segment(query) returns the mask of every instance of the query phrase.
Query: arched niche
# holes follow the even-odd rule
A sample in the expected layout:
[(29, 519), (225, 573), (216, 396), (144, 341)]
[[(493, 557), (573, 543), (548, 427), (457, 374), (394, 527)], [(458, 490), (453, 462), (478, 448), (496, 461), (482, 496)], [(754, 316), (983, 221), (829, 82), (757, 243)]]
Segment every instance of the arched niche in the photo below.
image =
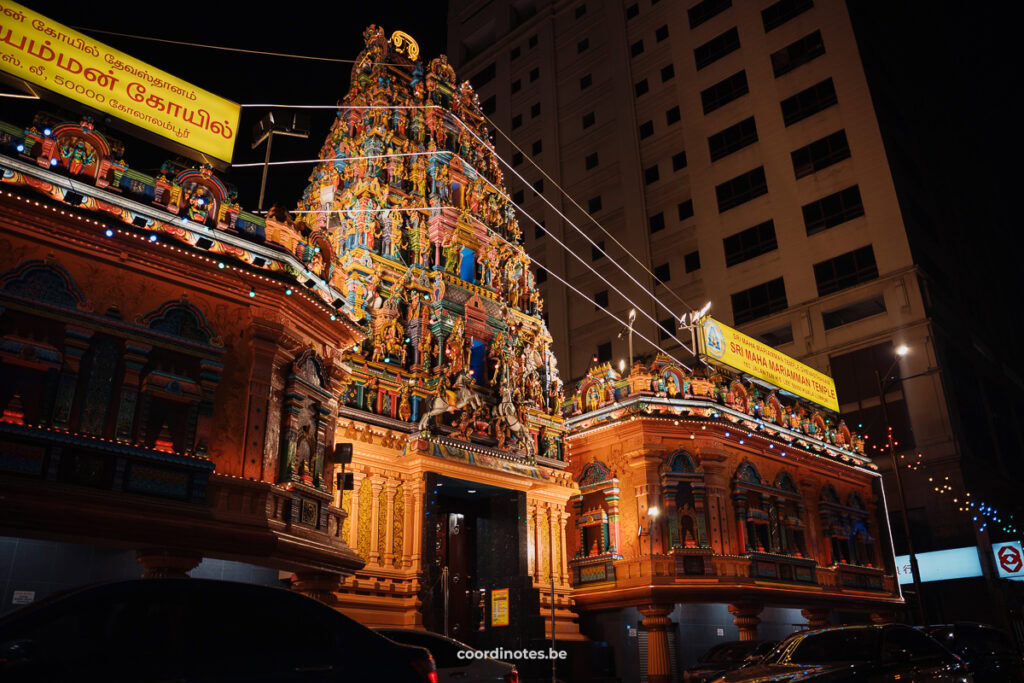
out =
[(706, 494), (704, 474), (695, 457), (683, 448), (672, 452), (668, 455), (660, 472), (660, 477), (665, 514), (662, 518), (667, 526), (669, 543), (671, 549), (710, 547), (706, 510)]
[(741, 548), (747, 553), (767, 553), (803, 557), (807, 555), (804, 527), (804, 507), (799, 491), (791, 474), (786, 471), (779, 472), (769, 484), (751, 461), (743, 461), (737, 469), (733, 481), (733, 496)]
[(577, 481), (581, 493), (570, 500), (576, 512), (576, 523), (579, 545), (574, 559), (588, 559), (596, 557), (608, 557), (619, 558), (620, 538), (618, 501), (620, 492), (618, 479), (604, 463), (595, 459), (583, 467)]

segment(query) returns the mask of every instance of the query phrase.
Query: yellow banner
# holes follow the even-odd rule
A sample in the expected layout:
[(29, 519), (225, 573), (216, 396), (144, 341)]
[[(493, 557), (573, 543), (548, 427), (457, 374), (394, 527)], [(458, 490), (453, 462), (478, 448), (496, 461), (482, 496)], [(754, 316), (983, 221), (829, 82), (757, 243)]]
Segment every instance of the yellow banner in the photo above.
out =
[(781, 353), (770, 347), (708, 316), (702, 321), (699, 344), (701, 353), (714, 362), (718, 362), (765, 381), (777, 387), (834, 411), (839, 411), (834, 381), (826, 375)]
[(491, 592), (491, 626), (509, 626), (509, 589), (493, 589)]
[(66, 97), (222, 161), (231, 162), (240, 113), (239, 105), (214, 95), (45, 17), (16, 3), (0, 0), (0, 69), (18, 78)]

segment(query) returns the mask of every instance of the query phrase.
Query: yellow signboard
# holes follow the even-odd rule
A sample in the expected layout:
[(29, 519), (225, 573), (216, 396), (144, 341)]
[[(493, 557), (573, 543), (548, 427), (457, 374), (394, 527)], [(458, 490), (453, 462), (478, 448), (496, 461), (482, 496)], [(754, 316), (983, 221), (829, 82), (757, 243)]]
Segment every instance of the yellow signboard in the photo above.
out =
[(785, 355), (766, 345), (708, 316), (701, 321), (699, 346), (701, 353), (708, 358), (765, 381), (777, 387), (834, 411), (839, 411), (834, 381), (826, 375)]
[(491, 592), (491, 626), (509, 626), (509, 589), (493, 589)]
[(61, 95), (222, 161), (231, 162), (240, 114), (240, 105), (214, 95), (45, 17), (16, 3), (0, 0), (0, 70), (30, 83)]

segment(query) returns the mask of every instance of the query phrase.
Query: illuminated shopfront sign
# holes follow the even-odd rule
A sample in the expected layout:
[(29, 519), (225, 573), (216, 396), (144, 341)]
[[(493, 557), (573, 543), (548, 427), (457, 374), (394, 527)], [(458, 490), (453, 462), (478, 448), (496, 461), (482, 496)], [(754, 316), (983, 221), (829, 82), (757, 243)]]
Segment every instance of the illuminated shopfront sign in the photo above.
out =
[(172, 75), (138, 60), (16, 3), (0, 0), (0, 70), (16, 78), (82, 104), (173, 142), (175, 147), (188, 148), (225, 162), (231, 162), (241, 109), (238, 104), (216, 96)]
[(1012, 542), (996, 543), (992, 545), (994, 560), (998, 573), (1001, 578), (1024, 581), (1024, 552), (1019, 541), (1010, 541)]
[(720, 363), (765, 381), (779, 388), (836, 412), (839, 410), (834, 381), (826, 375), (710, 317), (705, 317), (700, 324), (699, 351), (710, 361)]
[[(982, 570), (977, 546), (920, 553), (916, 555), (922, 583), (927, 582), (976, 577), (982, 576)], [(899, 584), (911, 584), (913, 580), (909, 555), (896, 556), (896, 566)]]

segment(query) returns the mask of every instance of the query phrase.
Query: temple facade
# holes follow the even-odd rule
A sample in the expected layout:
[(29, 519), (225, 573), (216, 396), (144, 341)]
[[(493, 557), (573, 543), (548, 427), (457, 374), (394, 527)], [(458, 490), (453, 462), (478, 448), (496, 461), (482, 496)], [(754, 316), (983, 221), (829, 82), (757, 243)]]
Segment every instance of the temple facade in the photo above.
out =
[[(706, 626), (732, 626), (738, 640), (775, 639), (805, 621), (809, 627), (823, 626), (836, 621), (892, 619), (902, 601), (897, 585), (876, 468), (864, 454), (864, 440), (809, 404), (780, 398), (775, 392), (706, 367), (692, 371), (661, 355), (651, 364), (636, 364), (625, 378), (606, 364), (592, 368), (566, 406), (569, 470), (580, 491), (570, 501), (569, 567), (584, 634), (610, 643), (621, 666), (630, 662), (630, 636), (646, 638), (647, 656), (637, 668), (652, 681), (671, 681), (671, 660), (692, 640), (702, 649), (727, 639), (724, 627), (714, 636)], [(788, 608), (790, 621), (759, 633), (760, 616), (768, 608)], [(686, 608), (718, 606), (719, 610), (702, 609), (709, 624), (680, 623), (695, 612)]]
[[(325, 277), (340, 278), (347, 302), (368, 331), (367, 339), (341, 351), (345, 368), (335, 440), (353, 445), (352, 486), (335, 501), (347, 514), (342, 536), (367, 564), (343, 583), (335, 598), (338, 608), (370, 625), (423, 626), (471, 642), (509, 642), (510, 634), (525, 641), (550, 633), (550, 621), (540, 619), (556, 603), (556, 631), (578, 638), (570, 608), (565, 505), (575, 488), (564, 469), (561, 385), (530, 262), (521, 245), (520, 230), (476, 96), (467, 82), (460, 84), (444, 56), (422, 61), (412, 38), (371, 26), (364, 33), (365, 45), (352, 70), (351, 82), (293, 220), (299, 231), (320, 247)], [(510, 590), (513, 627), (491, 631), (489, 616), (490, 591)]]

